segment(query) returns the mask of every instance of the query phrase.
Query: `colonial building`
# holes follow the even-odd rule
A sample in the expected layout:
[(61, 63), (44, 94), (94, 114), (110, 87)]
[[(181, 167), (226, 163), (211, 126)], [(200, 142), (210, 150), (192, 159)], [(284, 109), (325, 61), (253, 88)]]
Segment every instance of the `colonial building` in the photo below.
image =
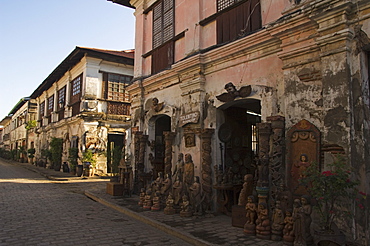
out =
[(90, 48), (76, 47), (54, 70), (29, 97), (38, 104), (37, 125), (29, 130), (29, 136), (34, 136), (33, 142), (36, 149), (36, 162), (45, 161), (42, 149), (48, 149), (52, 138), (58, 138), (63, 139), (63, 146), (62, 161), (68, 162), (69, 148), (77, 148), (81, 162), (82, 153), (89, 149), (96, 154), (97, 161), (96, 166), (97, 172), (104, 173), (111, 173), (111, 165), (109, 156), (112, 148), (119, 146), (123, 147), (126, 140), (126, 132), (130, 126), (130, 96), (126, 88), (131, 82), (133, 75), (133, 60), (134, 50), (122, 51), (105, 50)]
[[(245, 173), (254, 175), (259, 201), (268, 201), (271, 207), (282, 192), (289, 192), (296, 198), (305, 193), (299, 186), (298, 181), (301, 174), (298, 164), (302, 162), (317, 163), (324, 167), (334, 159), (336, 154), (344, 154), (360, 182), (360, 189), (370, 194), (370, 113), (369, 109), (370, 3), (366, 0), (242, 0), (238, 1), (220, 0), (135, 0), (127, 1), (111, 0), (116, 3), (135, 9), (136, 27), (135, 64), (134, 82), (128, 89), (132, 97), (131, 122), (135, 142), (132, 146), (137, 186), (147, 182), (148, 177), (159, 172), (171, 173), (178, 155), (182, 153), (191, 155), (194, 162), (195, 176), (199, 176), (205, 196), (203, 203), (207, 209), (218, 210), (231, 212), (231, 204), (236, 204), (237, 187)], [(363, 219), (357, 220), (354, 238), (369, 238), (369, 213)], [(217, 197), (219, 204), (212, 204), (211, 197)], [(227, 197), (228, 205), (221, 202), (226, 200), (222, 195)]]
[(12, 151), (15, 159), (22, 162), (28, 162), (27, 151), (29, 148), (33, 148), (33, 135), (28, 136), (28, 130), (32, 125), (35, 121), (37, 106), (30, 98), (26, 97), (20, 100), (13, 108), (9, 113), (9, 115), (2, 120), (1, 125), (4, 125), (4, 130), (1, 143), (2, 143), (1, 148), (5, 150)]

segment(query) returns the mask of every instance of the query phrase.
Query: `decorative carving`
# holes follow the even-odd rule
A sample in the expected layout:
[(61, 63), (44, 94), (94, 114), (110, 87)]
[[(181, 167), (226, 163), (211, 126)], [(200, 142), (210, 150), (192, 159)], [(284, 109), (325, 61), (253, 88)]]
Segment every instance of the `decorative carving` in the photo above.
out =
[(190, 132), (186, 132), (185, 134), (184, 132), (185, 146), (185, 147), (189, 148), (190, 147), (195, 147), (196, 145), (195, 137), (195, 133)]
[(152, 109), (156, 112), (158, 112), (162, 110), (164, 106), (164, 103), (163, 102), (159, 103), (159, 100), (157, 98), (153, 98), (152, 101)]
[(282, 192), (282, 188), (285, 181), (285, 167), (284, 163), (285, 141), (284, 133), (285, 131), (285, 118), (281, 116), (271, 116), (266, 119), (271, 122), (272, 133), (271, 140), (271, 146), (269, 168), (270, 175), (269, 202), (270, 208), (272, 211), (272, 206), (276, 203), (278, 194)]
[(212, 162), (211, 151), (212, 153), (211, 145), (212, 147), (211, 141), (214, 131), (213, 129), (205, 129), (201, 131), (201, 159), (202, 157), (201, 166), (201, 178), (202, 190), (204, 198), (202, 203), (203, 211), (207, 212), (212, 211), (212, 167), (211, 169)]
[(172, 173), (172, 144), (175, 133), (165, 131), (167, 132), (163, 132), (165, 145), (165, 156), (164, 160), (165, 168), (165, 174), (167, 174), (171, 175)]
[(287, 168), (286, 173), (288, 173), (287, 180), (287, 185), (291, 190), (294, 196), (299, 197), (304, 194), (308, 193), (305, 187), (299, 185), (299, 178), (301, 178), (305, 169), (309, 166), (314, 162), (321, 164), (320, 163), (320, 133), (318, 129), (312, 124), (306, 120), (303, 119), (295, 125), (288, 131), (287, 136), (288, 153), (287, 164)]
[(259, 155), (258, 164), (258, 179), (257, 186), (262, 187), (267, 187), (269, 186), (269, 182), (268, 178), (269, 174), (269, 140), (271, 132), (271, 124), (269, 123), (257, 123), (257, 126), (259, 134), (259, 152), (258, 157)]
[(226, 84), (224, 88), (227, 92), (217, 96), (215, 97), (222, 102), (230, 102), (235, 100), (235, 98), (240, 97), (248, 97), (251, 93), (251, 86), (242, 86), (238, 91), (235, 86), (232, 82), (230, 82)]

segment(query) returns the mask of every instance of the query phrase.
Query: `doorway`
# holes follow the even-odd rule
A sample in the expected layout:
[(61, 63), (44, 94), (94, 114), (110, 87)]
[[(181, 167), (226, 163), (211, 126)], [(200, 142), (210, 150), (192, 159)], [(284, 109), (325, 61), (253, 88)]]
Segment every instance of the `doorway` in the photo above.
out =
[(164, 172), (164, 167), (165, 149), (164, 132), (172, 130), (171, 129), (171, 119), (169, 116), (165, 115), (159, 115), (155, 120), (155, 125), (154, 152), (154, 159), (152, 163), (153, 167), (153, 172), (154, 178), (156, 178), (158, 172)]
[(260, 101), (255, 99), (246, 99), (244, 100), (237, 100), (223, 106), (223, 114), (224, 122), (220, 127), (218, 133), (219, 139), (221, 142), (220, 146), (221, 158), (221, 166), (219, 167), (221, 171), (229, 173), (232, 178), (228, 182), (233, 184), (240, 183), (246, 174), (252, 174), (254, 175), (256, 168), (254, 160), (258, 152), (258, 141), (257, 136), (258, 136), (256, 124), (261, 121), (261, 108)]
[[(117, 167), (118, 167), (120, 159), (122, 158), (122, 154), (124, 154), (124, 150), (121, 149), (124, 147), (125, 141), (125, 134), (123, 133), (118, 133), (116, 134), (108, 134), (107, 156), (107, 171), (113, 173), (114, 173), (118, 172)], [(114, 163), (118, 164), (118, 165), (113, 165)], [(121, 153), (121, 155), (118, 154)]]

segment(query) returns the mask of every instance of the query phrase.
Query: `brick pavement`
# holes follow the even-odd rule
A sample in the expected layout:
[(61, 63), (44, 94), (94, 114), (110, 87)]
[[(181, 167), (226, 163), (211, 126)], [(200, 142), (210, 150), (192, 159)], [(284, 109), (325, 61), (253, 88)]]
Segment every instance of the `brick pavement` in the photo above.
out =
[[(139, 197), (134, 195), (131, 198), (127, 197), (119, 197), (111, 196), (106, 193), (106, 184), (107, 180), (96, 179), (83, 179), (79, 177), (73, 177), (69, 174), (33, 166), (29, 164), (19, 164), (52, 180), (68, 183), (63, 187), (68, 187), (74, 189), (77, 194), (85, 190), (85, 195), (94, 200), (106, 206), (114, 209), (130, 217), (145, 223), (157, 229), (179, 238), (193, 245), (253, 245), (262, 246), (266, 245), (273, 246), (280, 246), (284, 243), (258, 239), (254, 236), (250, 236), (244, 235), (242, 228), (238, 228), (231, 226), (231, 218), (225, 215), (207, 216), (184, 218), (179, 216), (179, 214), (171, 215), (166, 215), (162, 212), (142, 211), (137, 204)], [(135, 236), (131, 236), (129, 242), (135, 242)]]
[[(102, 188), (106, 181), (89, 182), (80, 178), (70, 177), (61, 173), (56, 172), (53, 181), (46, 179), (38, 174), (56, 171), (43, 169), (37, 171), (38, 167), (26, 166), (31, 164), (19, 164), (0, 160), (0, 246), (17, 245), (145, 245), (191, 245), (181, 240), (163, 232), (103, 205), (86, 198), (81, 190), (87, 188), (94, 190), (98, 187)], [(31, 172), (20, 166), (32, 169), (37, 172)], [(58, 181), (59, 178), (67, 181)]]

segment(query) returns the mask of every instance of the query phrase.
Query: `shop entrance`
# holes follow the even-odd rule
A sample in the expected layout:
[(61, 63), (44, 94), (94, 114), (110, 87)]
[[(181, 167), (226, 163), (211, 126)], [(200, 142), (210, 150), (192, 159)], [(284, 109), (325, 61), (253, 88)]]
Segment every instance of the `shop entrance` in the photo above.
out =
[(154, 149), (154, 160), (152, 161), (153, 169), (153, 178), (156, 178), (158, 172), (164, 172), (164, 166), (165, 148), (165, 144), (164, 137), (163, 133), (171, 130), (171, 118), (166, 115), (162, 115), (155, 119), (155, 128)]
[(118, 167), (121, 157), (122, 159), (122, 154), (125, 140), (125, 135), (124, 133), (120, 133), (118, 134), (108, 134), (107, 156), (107, 166), (108, 170), (107, 171), (111, 173), (118, 173)]
[(218, 173), (222, 173), (221, 180), (218, 181), (222, 188), (226, 186), (231, 188), (233, 194), (229, 194), (227, 198), (228, 202), (226, 210), (230, 211), (232, 205), (237, 204), (237, 197), (243, 181), (243, 177), (247, 174), (251, 174), (254, 176), (256, 169), (255, 158), (258, 151), (258, 136), (256, 124), (261, 121), (261, 106), (259, 100), (251, 99), (247, 99), (243, 100), (239, 100), (226, 104), (221, 108), (224, 120), (224, 123), (219, 127), (218, 136), (220, 141), (219, 150), (221, 157), (221, 163), (219, 167)]

